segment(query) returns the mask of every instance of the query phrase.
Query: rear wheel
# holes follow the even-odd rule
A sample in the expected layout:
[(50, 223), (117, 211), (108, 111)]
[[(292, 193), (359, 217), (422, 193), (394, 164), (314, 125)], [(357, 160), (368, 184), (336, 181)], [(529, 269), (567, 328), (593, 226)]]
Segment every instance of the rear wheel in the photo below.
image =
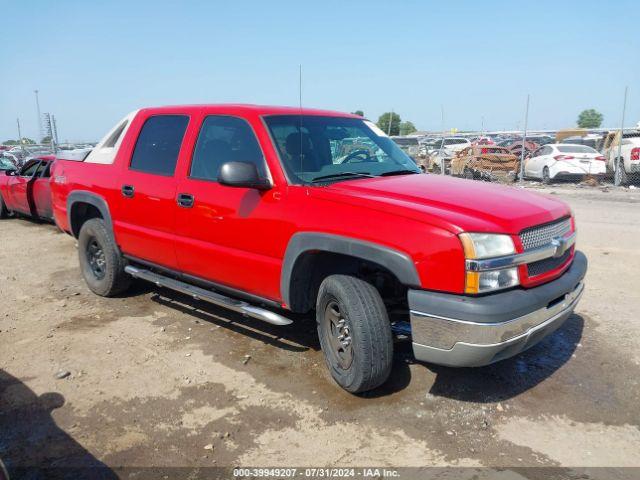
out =
[(316, 317), (318, 333), (326, 364), (334, 380), (345, 390), (355, 393), (371, 390), (383, 384), (390, 375), (393, 358), (393, 342), (389, 319), (385, 306), (379, 293), (371, 284), (355, 277), (344, 275), (333, 275), (326, 278), (322, 283), (319, 290), (316, 308)]
[(90, 290), (98, 295), (107, 297), (116, 295), (126, 290), (131, 282), (131, 277), (124, 272), (125, 262), (103, 220), (98, 218), (94, 218), (87, 221), (82, 225), (78, 239), (78, 249), (81, 272)]
[(473, 180), (475, 178), (474, 173), (471, 169), (465, 169), (464, 173), (464, 177), (467, 179)]
[(550, 175), (549, 168), (545, 166), (543, 169), (542, 176), (542, 183), (546, 185), (548, 185), (552, 183), (552, 180)]

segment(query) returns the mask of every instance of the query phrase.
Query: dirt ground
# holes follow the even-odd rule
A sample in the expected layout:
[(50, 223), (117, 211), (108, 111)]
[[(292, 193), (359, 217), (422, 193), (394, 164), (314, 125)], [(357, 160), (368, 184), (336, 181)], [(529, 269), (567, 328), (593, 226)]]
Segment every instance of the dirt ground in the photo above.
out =
[[(578, 245), (590, 259), (586, 292), (576, 311), (563, 328), (526, 353), (492, 366), (476, 369), (456, 369), (413, 363), (409, 346), (398, 343), (392, 379), (381, 390), (358, 398), (339, 389), (331, 380), (324, 366), (312, 322), (298, 321), (291, 327), (271, 327), (142, 283), (122, 298), (104, 299), (89, 293), (79, 273), (74, 240), (51, 226), (16, 218), (0, 222), (0, 458), (10, 468), (38, 465), (59, 466), (103, 466), (113, 475), (122, 475), (121, 467), (297, 466), (464, 467), (456, 478), (484, 478), (488, 466), (505, 478), (549, 478), (550, 470), (575, 479), (580, 467), (640, 467), (640, 289), (637, 282), (640, 263), (640, 191), (558, 188), (553, 192), (570, 203), (577, 217)], [(609, 471), (587, 470), (589, 478), (612, 478)], [(452, 471), (439, 470), (444, 479)], [(522, 467), (557, 467), (552, 470)]]

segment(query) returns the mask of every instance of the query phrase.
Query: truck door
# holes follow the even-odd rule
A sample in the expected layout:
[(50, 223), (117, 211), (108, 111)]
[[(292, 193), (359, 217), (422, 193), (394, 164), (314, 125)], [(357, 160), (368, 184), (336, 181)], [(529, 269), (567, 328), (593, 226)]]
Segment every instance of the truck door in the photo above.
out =
[(271, 299), (279, 299), (279, 283), (281, 263), (281, 254), (288, 238), (283, 234), (281, 193), (276, 189), (261, 191), (255, 189), (223, 186), (216, 181), (221, 165), (231, 161), (250, 162), (255, 164), (262, 176), (270, 177), (262, 151), (251, 125), (243, 118), (224, 115), (208, 115), (203, 120), (191, 158), (186, 161), (179, 181), (176, 199), (179, 206), (176, 219), (176, 248), (180, 270), (188, 274), (219, 284)]
[(29, 184), (40, 164), (40, 160), (32, 160), (24, 165), (19, 172), (15, 176), (11, 177), (7, 187), (8, 195), (6, 201), (8, 209), (26, 214), (31, 215), (31, 210), (30, 205), (32, 201), (29, 197)]
[(174, 242), (176, 205), (176, 187), (175, 170), (182, 143), (189, 120), (189, 116), (177, 114), (152, 115), (144, 121), (127, 165), (124, 166), (120, 176), (117, 210), (113, 219), (117, 240), (124, 254), (142, 260), (173, 269), (177, 267)]
[(51, 161), (42, 161), (33, 177), (32, 182), (29, 188), (32, 190), (33, 208), (32, 214), (37, 217), (50, 219), (53, 218), (50, 183), (50, 171), (52, 163)]

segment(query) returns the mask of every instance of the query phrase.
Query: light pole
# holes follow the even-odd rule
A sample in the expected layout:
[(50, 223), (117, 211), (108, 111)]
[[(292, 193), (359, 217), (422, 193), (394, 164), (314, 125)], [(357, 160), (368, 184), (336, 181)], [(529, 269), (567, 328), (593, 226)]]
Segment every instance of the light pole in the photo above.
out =
[(621, 123), (620, 132), (620, 137), (618, 143), (617, 155), (616, 159), (616, 163), (614, 163), (614, 185), (619, 186), (622, 182), (623, 175), (621, 169), (624, 169), (624, 160), (622, 157), (621, 151), (625, 119), (627, 98), (628, 90), (628, 86), (626, 86), (625, 89)]
[(24, 146), (23, 146), (21, 130), (20, 122), (19, 118), (15, 119), (17, 120), (18, 138), (18, 141), (20, 146), (23, 153), (24, 155)]
[(524, 122), (524, 127), (522, 143), (521, 159), (520, 170), (520, 178), (519, 180), (521, 184), (523, 183), (524, 171), (524, 165), (525, 149), (526, 143), (527, 127), (528, 121), (529, 101), (530, 97), (528, 93), (527, 97)]
[(445, 106), (441, 105), (441, 113), (442, 131), (442, 135), (440, 147), (439, 152), (441, 172), (441, 175), (446, 175), (446, 167), (443, 155), (444, 142), (445, 138), (445, 120), (444, 107)]

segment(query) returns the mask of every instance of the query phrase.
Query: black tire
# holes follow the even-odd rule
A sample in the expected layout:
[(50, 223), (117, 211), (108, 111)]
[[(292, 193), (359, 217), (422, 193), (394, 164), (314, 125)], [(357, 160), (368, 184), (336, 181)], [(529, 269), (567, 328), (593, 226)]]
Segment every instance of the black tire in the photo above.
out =
[(542, 176), (542, 183), (546, 185), (550, 185), (552, 182), (552, 178), (551, 180), (550, 173), (548, 167), (545, 166), (543, 169)]
[(469, 169), (465, 169), (464, 174), (464, 178), (471, 180), (473, 180), (475, 177), (473, 170)]
[[(344, 275), (331, 275), (322, 282), (319, 290), (316, 307), (316, 317), (318, 333), (326, 364), (334, 380), (344, 389), (352, 393), (364, 392), (378, 387), (389, 378), (393, 361), (393, 339), (388, 314), (379, 292), (370, 284), (355, 277)], [(340, 334), (346, 334), (346, 338), (340, 340)], [(343, 328), (336, 327), (342, 321)], [(339, 354), (342, 346), (343, 353)], [(337, 306), (337, 317), (335, 310)]]
[(0, 219), (4, 219), (9, 217), (9, 212), (7, 208), (6, 209), (6, 204), (5, 204), (1, 195), (0, 196)]
[(103, 220), (99, 218), (94, 218), (87, 221), (82, 225), (78, 239), (78, 250), (81, 272), (90, 290), (99, 296), (110, 297), (123, 292), (131, 285), (131, 277), (124, 272), (125, 262)]

